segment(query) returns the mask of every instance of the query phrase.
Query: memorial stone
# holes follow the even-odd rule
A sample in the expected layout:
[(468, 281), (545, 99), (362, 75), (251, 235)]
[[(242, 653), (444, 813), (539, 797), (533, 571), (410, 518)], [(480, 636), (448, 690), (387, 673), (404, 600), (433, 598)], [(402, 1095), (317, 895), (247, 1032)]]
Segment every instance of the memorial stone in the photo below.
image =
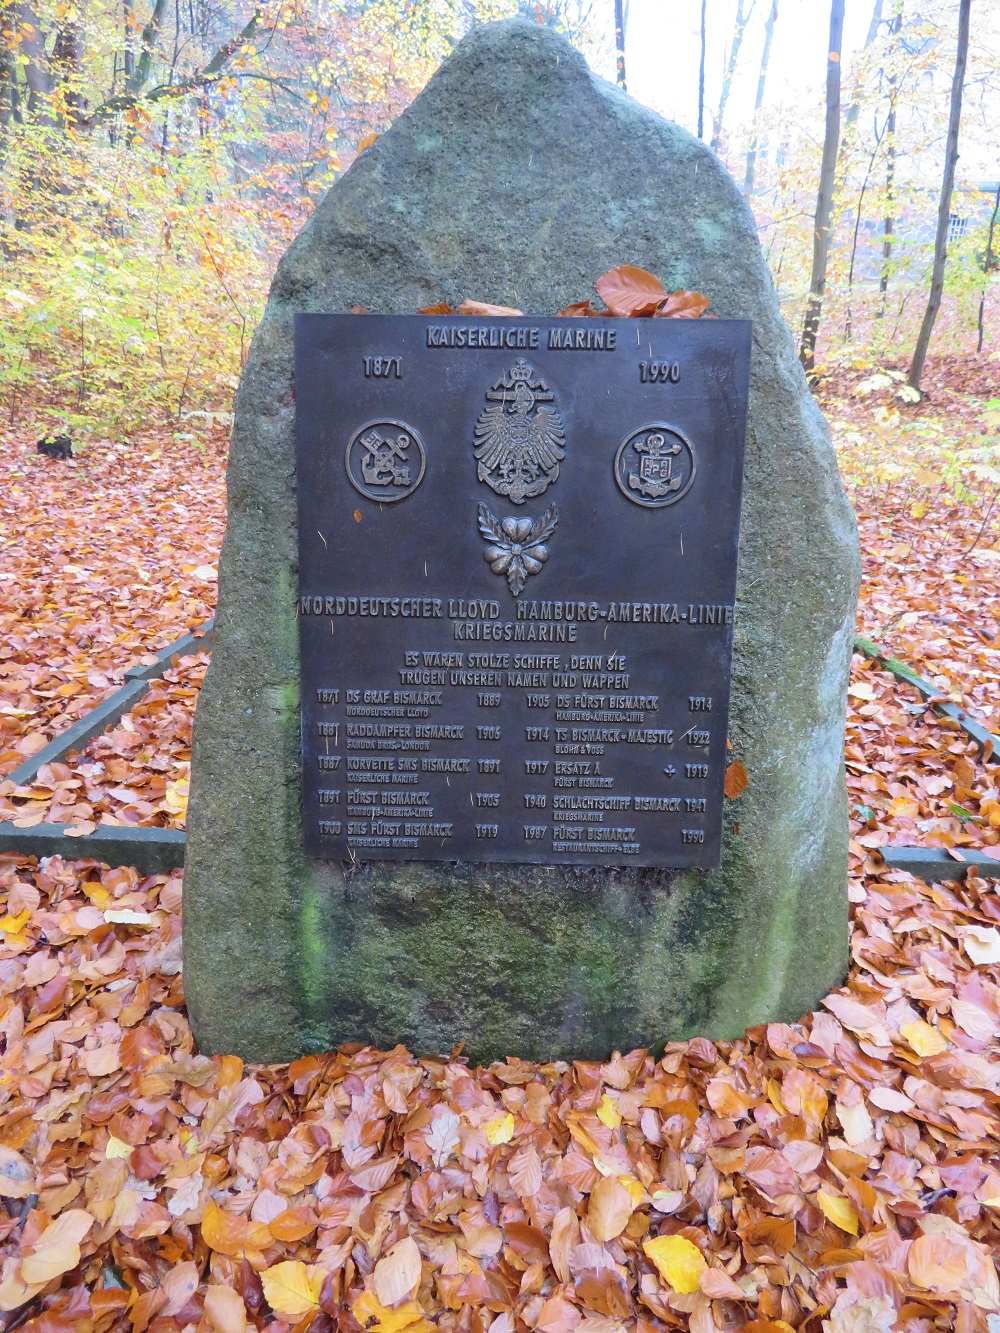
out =
[[(735, 1036), (754, 1022), (795, 1019), (841, 980), (847, 964), (844, 704), (858, 575), (857, 538), (827, 436), (782, 323), (748, 210), (719, 161), (703, 145), (594, 77), (571, 47), (547, 29), (514, 20), (474, 30), (407, 111), (330, 191), (281, 263), (238, 393), (216, 643), (197, 715), (184, 905), (185, 989), (201, 1049), (276, 1060), (350, 1040), (444, 1052), (462, 1042), (470, 1056), (586, 1057), (690, 1035)], [(710, 299), (717, 320), (551, 318), (624, 258)], [(414, 316), (418, 307), (473, 294), (526, 310), (513, 318)], [(723, 774), (734, 757), (747, 772), (746, 790), (725, 800)]]

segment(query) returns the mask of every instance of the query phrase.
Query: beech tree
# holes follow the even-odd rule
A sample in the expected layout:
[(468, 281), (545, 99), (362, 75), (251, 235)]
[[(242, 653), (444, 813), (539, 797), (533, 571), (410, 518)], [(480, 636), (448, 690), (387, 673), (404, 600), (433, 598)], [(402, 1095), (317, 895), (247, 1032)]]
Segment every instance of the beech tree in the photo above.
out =
[(624, 10), (624, 0), (614, 0), (615, 45), (616, 49), (616, 78), (618, 85), (627, 92), (626, 66), (625, 59), (625, 38), (626, 18)]
[(882, 230), (883, 234), (881, 266), (879, 284), (879, 301), (876, 317), (881, 320), (885, 314), (894, 240), (895, 212), (896, 140), (897, 106), (899, 87), (899, 76), (895, 65), (898, 60), (903, 11), (902, 0), (896, 0), (896, 5), (890, 28), (893, 46), (891, 50), (888, 77), (888, 106), (885, 135), (886, 149), (885, 182), (885, 206)]
[(772, 0), (765, 25), (764, 42), (758, 76), (750, 141), (746, 156), (744, 192), (747, 197), (753, 196), (756, 160), (759, 142), (759, 119), (764, 96), (774, 29), (778, 13), (778, 0)]
[(745, 0), (737, 0), (733, 35), (725, 65), (718, 106), (713, 118), (713, 132), (710, 146), (716, 151), (720, 149), (723, 120), (746, 28), (754, 11), (756, 0), (749, 0), (749, 4), (745, 6)]
[(844, 0), (832, 0), (827, 60), (825, 132), (815, 215), (811, 277), (800, 348), (800, 360), (808, 374), (814, 369), (816, 340), (821, 316), (831, 236), (831, 225), (840, 125), (841, 57), (844, 12)]
[(706, 0), (701, 0), (700, 13), (700, 47), (698, 89), (697, 133), (699, 138), (703, 138), (706, 42)]
[(984, 275), (977, 315), (977, 353), (982, 353), (984, 338), (984, 322), (986, 295), (991, 274), (997, 266), (997, 259), (994, 249), (994, 239), (997, 221), (1000, 214), (1000, 185), (998, 185), (995, 193), (993, 206), (988, 227), (987, 241), (982, 266)]
[(965, 73), (968, 51), (971, 0), (960, 0), (955, 67), (953, 75), (943, 177), (939, 203), (930, 289), (927, 304), (916, 342), (907, 378), (908, 385), (919, 391), (930, 338), (942, 299), (952, 196), (958, 152), (958, 141)]

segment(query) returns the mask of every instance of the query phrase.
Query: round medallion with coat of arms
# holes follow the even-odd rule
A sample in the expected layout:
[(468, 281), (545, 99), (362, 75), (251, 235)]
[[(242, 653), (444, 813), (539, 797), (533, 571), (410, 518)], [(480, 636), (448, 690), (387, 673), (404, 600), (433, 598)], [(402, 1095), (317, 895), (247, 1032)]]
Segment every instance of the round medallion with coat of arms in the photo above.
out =
[(690, 489), (696, 473), (696, 459), (690, 442), (678, 428), (661, 423), (655, 423), (634, 430), (622, 441), (615, 456), (614, 467), (615, 480), (623, 495), (635, 504), (650, 508), (662, 508), (675, 503), (684, 497)]

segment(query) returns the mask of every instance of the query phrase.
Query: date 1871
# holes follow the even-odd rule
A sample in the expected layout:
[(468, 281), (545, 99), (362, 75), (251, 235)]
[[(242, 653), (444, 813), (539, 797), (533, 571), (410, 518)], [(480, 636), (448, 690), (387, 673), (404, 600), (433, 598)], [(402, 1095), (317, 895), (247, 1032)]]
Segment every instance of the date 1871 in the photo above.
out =
[(363, 375), (367, 378), (402, 378), (402, 356), (389, 356), (367, 355), (362, 358)]

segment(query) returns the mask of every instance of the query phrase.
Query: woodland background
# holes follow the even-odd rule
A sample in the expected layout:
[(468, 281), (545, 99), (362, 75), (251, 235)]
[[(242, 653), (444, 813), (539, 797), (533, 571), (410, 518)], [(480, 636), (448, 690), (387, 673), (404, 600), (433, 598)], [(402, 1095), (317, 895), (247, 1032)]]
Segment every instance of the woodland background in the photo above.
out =
[[(267, 1325), (276, 1333), (661, 1333), (669, 1328), (756, 1333), (995, 1333), (1000, 1324), (1000, 896), (987, 876), (929, 885), (885, 866), (878, 850), (894, 842), (1000, 859), (1000, 771), (995, 758), (875, 661), (856, 656), (848, 700), (846, 763), (851, 819), (852, 970), (815, 1013), (719, 1043), (700, 1038), (593, 1062), (468, 1066), (458, 1051), (432, 1058), (353, 1047), (269, 1069), (196, 1054), (185, 1013), (179, 946), (182, 878), (58, 856), (0, 854), (0, 1325), (40, 1333), (239, 1333)], [(635, 87), (715, 145), (747, 192), (785, 311), (827, 416), (859, 523), (864, 566), (859, 628), (1000, 734), (1000, 375), (996, 125), (1000, 106), (1000, 8), (970, 0), (863, 0), (847, 0), (848, 44), (839, 43), (843, 0), (542, 0), (276, 0), (260, 5), (192, 0), (0, 0), (0, 771), (8, 773), (121, 684), (126, 669), (200, 624), (214, 610), (232, 396), (276, 260), (323, 192), (410, 100), (469, 23), (517, 11), (564, 28), (604, 75)], [(183, 657), (112, 729), (21, 787), (0, 776), (0, 821), (65, 823), (77, 835), (103, 822), (184, 827), (194, 710), (208, 655)], [(810, 23), (831, 37), (793, 93), (787, 71)], [(40, 457), (34, 443), (46, 431), (72, 436), (74, 459)], [(734, 758), (726, 798), (755, 782)]]
[[(191, 0), (0, 0), (0, 405), (12, 425), (29, 406), (43, 424), (84, 440), (157, 424), (184, 435), (225, 414), (277, 259), (328, 187), (408, 103), (470, 23), (520, 12), (564, 29), (604, 75), (628, 83), (629, 27), (643, 17), (623, 0), (275, 0), (262, 4)], [(810, 265), (817, 230), (829, 244), (817, 356), (831, 375), (847, 367), (897, 368), (910, 360), (931, 274), (958, 23), (956, 0), (864, 0), (866, 29), (859, 45), (826, 67), (840, 79), (839, 136), (829, 163), (824, 156), (824, 67), (817, 61), (814, 84), (789, 102), (782, 25), (830, 22), (822, 0), (694, 0), (679, 9), (702, 30), (699, 45), (675, 43), (675, 21), (645, 10), (644, 41), (661, 32), (663, 100), (721, 153), (749, 197), (789, 324), (800, 329), (810, 287)], [(942, 312), (933, 336), (936, 354), (981, 350), (996, 338), (999, 165), (994, 134), (1000, 94), (1000, 9), (980, 0), (970, 29), (955, 193), (951, 201)], [(829, 224), (816, 228), (821, 167), (827, 178)], [(684, 87), (686, 109), (664, 90)], [(669, 49), (683, 66), (671, 72)]]

